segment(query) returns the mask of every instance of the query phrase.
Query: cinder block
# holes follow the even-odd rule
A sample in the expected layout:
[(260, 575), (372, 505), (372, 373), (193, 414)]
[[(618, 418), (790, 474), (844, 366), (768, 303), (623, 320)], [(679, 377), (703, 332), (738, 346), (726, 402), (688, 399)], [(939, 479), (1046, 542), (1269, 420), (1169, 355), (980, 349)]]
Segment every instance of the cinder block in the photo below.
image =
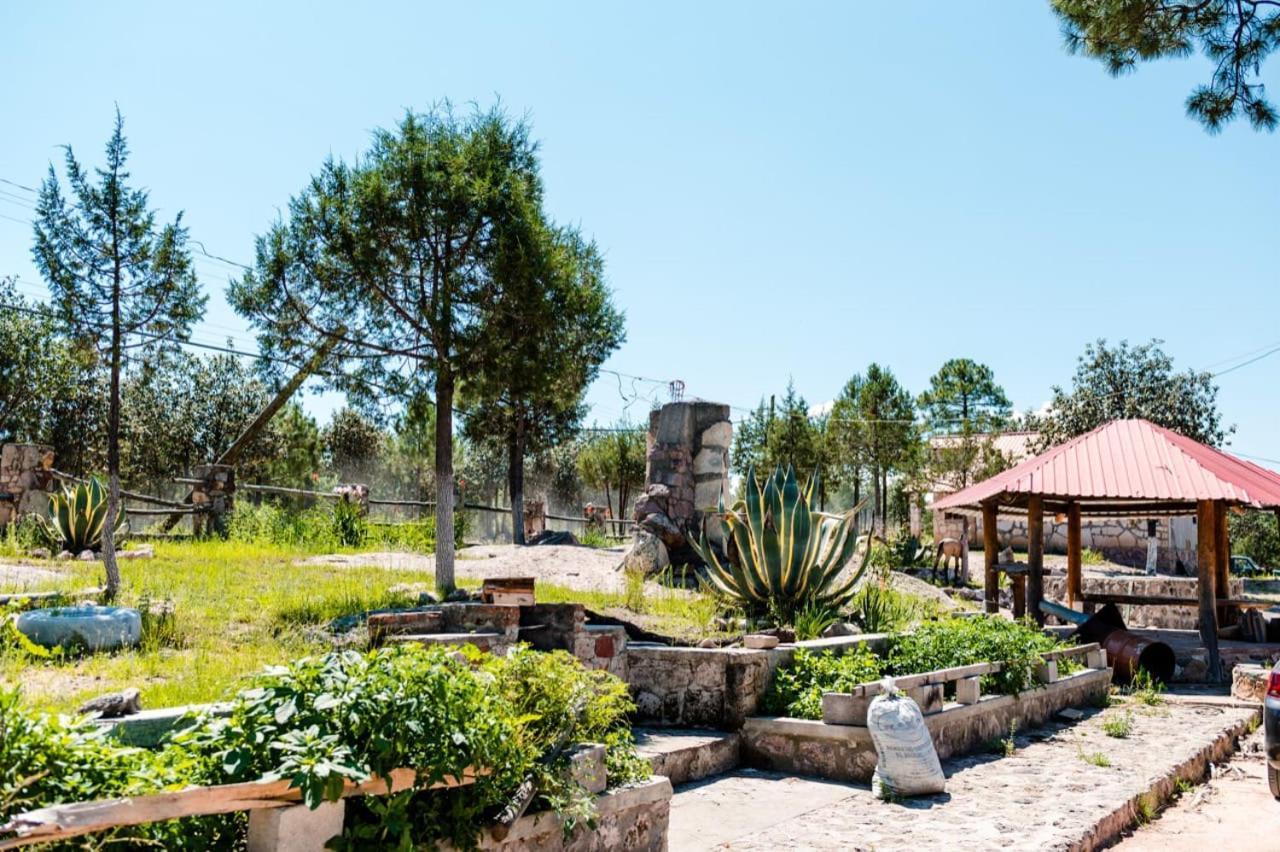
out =
[(963, 678), (956, 681), (956, 699), (958, 703), (965, 705), (977, 704), (981, 696), (981, 676), (975, 676), (973, 677)]
[(247, 843), (247, 852), (324, 852), (328, 841), (342, 832), (345, 815), (345, 802), (340, 800), (336, 802), (325, 802), (313, 811), (302, 804), (266, 810), (255, 810), (250, 812)]
[(823, 706), (823, 722), (830, 725), (840, 725), (865, 727), (867, 723), (867, 716), (870, 699), (842, 693), (825, 693), (822, 700)]
[(1056, 659), (1055, 660), (1043, 661), (1037, 665), (1035, 672), (1035, 677), (1038, 682), (1044, 684), (1049, 684), (1057, 682), (1058, 678), (1058, 667)]
[(569, 752), (569, 772), (572, 779), (589, 793), (594, 794), (603, 793), (607, 786), (607, 778), (605, 762), (605, 745), (592, 743), (575, 745)]

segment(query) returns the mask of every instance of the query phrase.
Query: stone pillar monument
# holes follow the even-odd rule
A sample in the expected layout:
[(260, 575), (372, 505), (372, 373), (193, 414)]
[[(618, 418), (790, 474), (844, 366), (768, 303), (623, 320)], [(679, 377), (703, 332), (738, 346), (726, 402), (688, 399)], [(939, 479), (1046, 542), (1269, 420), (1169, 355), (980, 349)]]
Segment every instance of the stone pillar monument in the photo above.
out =
[(48, 492), (53, 486), (53, 448), (43, 445), (9, 443), (0, 448), (0, 531), (25, 514), (46, 514), (48, 507)]
[(723, 490), (727, 503), (732, 501), (728, 492), (729, 452), (733, 436), (728, 405), (697, 400), (670, 402), (651, 414), (647, 438), (646, 488), (635, 504), (636, 538), (626, 563), (647, 570), (659, 570), (668, 563), (676, 565), (700, 565), (700, 560), (689, 544), (705, 535), (712, 544), (723, 545), (719, 524), (707, 515), (714, 511)]

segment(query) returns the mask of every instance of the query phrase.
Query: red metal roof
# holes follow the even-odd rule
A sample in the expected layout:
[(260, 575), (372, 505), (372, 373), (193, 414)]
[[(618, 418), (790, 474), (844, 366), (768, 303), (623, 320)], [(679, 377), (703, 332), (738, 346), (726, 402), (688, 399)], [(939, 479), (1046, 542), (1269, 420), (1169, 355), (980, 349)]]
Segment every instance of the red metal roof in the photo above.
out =
[(935, 509), (969, 509), (994, 498), (1038, 495), (1099, 503), (1121, 503), (1125, 501), (1154, 501), (1186, 504), (1201, 500), (1219, 500), (1261, 508), (1280, 508), (1280, 475), (1141, 419), (1115, 420), (1019, 464), (1010, 469), (934, 502)]

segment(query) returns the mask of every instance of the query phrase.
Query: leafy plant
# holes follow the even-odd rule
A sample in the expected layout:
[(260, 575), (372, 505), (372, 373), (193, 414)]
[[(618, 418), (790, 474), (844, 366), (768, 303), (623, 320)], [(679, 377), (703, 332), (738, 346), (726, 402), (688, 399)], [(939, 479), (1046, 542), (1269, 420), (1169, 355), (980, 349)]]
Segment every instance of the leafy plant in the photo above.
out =
[(1103, 720), (1102, 725), (1105, 734), (1114, 738), (1127, 738), (1132, 731), (1133, 715), (1131, 711), (1126, 710), (1123, 714), (1118, 713), (1110, 715)]
[(809, 719), (822, 719), (822, 693), (848, 691), (859, 684), (877, 680), (881, 676), (882, 662), (873, 652), (863, 645), (842, 654), (817, 653), (798, 648), (790, 665), (778, 669), (763, 699), (762, 708), (767, 714)]
[(1134, 674), (1130, 683), (1123, 691), (1141, 704), (1152, 707), (1162, 705), (1164, 700), (1165, 685), (1149, 673), (1145, 668), (1139, 667)]
[(1087, 566), (1097, 566), (1105, 563), (1105, 557), (1099, 551), (1089, 548), (1083, 548), (1081, 551), (1081, 564)]
[(338, 500), (333, 507), (331, 518), (333, 533), (334, 537), (340, 546), (353, 548), (363, 546), (368, 536), (368, 525), (358, 504), (344, 500)]
[[(49, 521), (53, 540), (64, 550), (77, 554), (85, 550), (96, 550), (100, 548), (107, 517), (107, 490), (97, 477), (91, 477), (85, 482), (66, 487), (59, 493), (51, 494), (49, 498)], [(124, 510), (122, 506), (112, 528), (117, 532), (123, 527), (125, 519)]]
[(1014, 695), (1031, 685), (1036, 666), (1041, 662), (1040, 654), (1057, 646), (1057, 641), (1028, 625), (989, 616), (981, 616), (922, 623), (913, 632), (893, 636), (888, 656), (891, 674), (911, 674), (982, 662), (998, 662), (1003, 664), (1001, 671), (983, 677), (983, 690)]
[(813, 602), (809, 602), (796, 613), (793, 620), (793, 629), (797, 639), (802, 641), (820, 638), (827, 629), (840, 621), (841, 617), (838, 610)]
[(644, 613), (646, 609), (646, 573), (641, 569), (629, 568), (625, 571), (624, 584), (624, 606), (629, 610), (636, 613)]
[(745, 497), (735, 503), (732, 511), (725, 512), (722, 494), (719, 510), (724, 538), (730, 545), (727, 566), (704, 539), (694, 547), (708, 567), (708, 579), (717, 591), (755, 614), (767, 612), (785, 623), (791, 623), (796, 613), (809, 604), (837, 609), (847, 602), (866, 567), (863, 563), (841, 583), (840, 576), (854, 555), (858, 541), (854, 528), (856, 509), (839, 516), (811, 510), (817, 482), (814, 476), (802, 489), (792, 468), (778, 468), (762, 483), (756, 479), (753, 468), (747, 473)]
[(917, 599), (893, 589), (886, 577), (875, 582), (867, 582), (857, 592), (851, 602), (852, 615), (862, 628), (869, 633), (888, 633), (903, 628), (919, 615), (921, 610)]
[(1010, 757), (1014, 755), (1017, 749), (1016, 736), (1018, 726), (1016, 719), (1010, 722), (1007, 732), (1005, 736), (991, 740), (988, 744), (988, 751), (1006, 757)]

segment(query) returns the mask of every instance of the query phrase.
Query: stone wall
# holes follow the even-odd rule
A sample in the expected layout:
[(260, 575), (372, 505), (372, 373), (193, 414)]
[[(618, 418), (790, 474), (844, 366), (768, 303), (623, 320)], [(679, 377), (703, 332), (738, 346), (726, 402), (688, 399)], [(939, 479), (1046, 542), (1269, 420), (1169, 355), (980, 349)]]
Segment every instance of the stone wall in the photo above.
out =
[(0, 446), (0, 530), (18, 517), (28, 514), (47, 514), (47, 494), (54, 486), (52, 471), (54, 457), (52, 448), (44, 445), (11, 443)]
[[(1135, 567), (1144, 567), (1147, 559), (1147, 519), (1099, 519), (1094, 521), (1086, 520), (1081, 525), (1082, 547), (1096, 551), (1110, 561)], [(1179, 561), (1189, 572), (1194, 572), (1197, 557), (1194, 519), (1189, 517), (1156, 518), (1157, 566), (1164, 573), (1174, 573)], [(1027, 550), (1028, 540), (1025, 518), (999, 517), (998, 534), (1001, 547), (1012, 547), (1018, 550)], [(1067, 523), (1055, 523), (1052, 515), (1046, 515), (1044, 526), (1045, 553), (1066, 554)], [(938, 512), (934, 514), (935, 539), (942, 537), (961, 539), (961, 519), (957, 517), (942, 518)], [(969, 541), (976, 543), (982, 542), (982, 518), (969, 518)]]
[[(1198, 626), (1198, 596), (1197, 581), (1193, 578), (1102, 573), (1086, 570), (1082, 577), (1082, 591), (1087, 594), (1146, 595), (1186, 599), (1189, 606), (1150, 606), (1126, 605), (1119, 607), (1127, 628), (1144, 627), (1193, 630)], [(1044, 577), (1044, 596), (1046, 600), (1066, 602), (1066, 574), (1054, 573)], [(1242, 597), (1244, 593), (1244, 580), (1233, 577), (1229, 584), (1228, 597)]]
[[(741, 732), (741, 745), (744, 762), (757, 768), (842, 781), (868, 782), (876, 766), (877, 755), (867, 727), (826, 724), (820, 721), (785, 718), (759, 717), (747, 720)], [(1011, 696), (988, 696), (971, 705), (954, 705), (924, 717), (940, 759), (968, 753), (1008, 734), (1011, 724), (1023, 728), (1040, 725), (1064, 707), (1088, 705), (1099, 700), (1109, 691), (1111, 671), (1106, 668), (1081, 672), (1051, 684)]]

